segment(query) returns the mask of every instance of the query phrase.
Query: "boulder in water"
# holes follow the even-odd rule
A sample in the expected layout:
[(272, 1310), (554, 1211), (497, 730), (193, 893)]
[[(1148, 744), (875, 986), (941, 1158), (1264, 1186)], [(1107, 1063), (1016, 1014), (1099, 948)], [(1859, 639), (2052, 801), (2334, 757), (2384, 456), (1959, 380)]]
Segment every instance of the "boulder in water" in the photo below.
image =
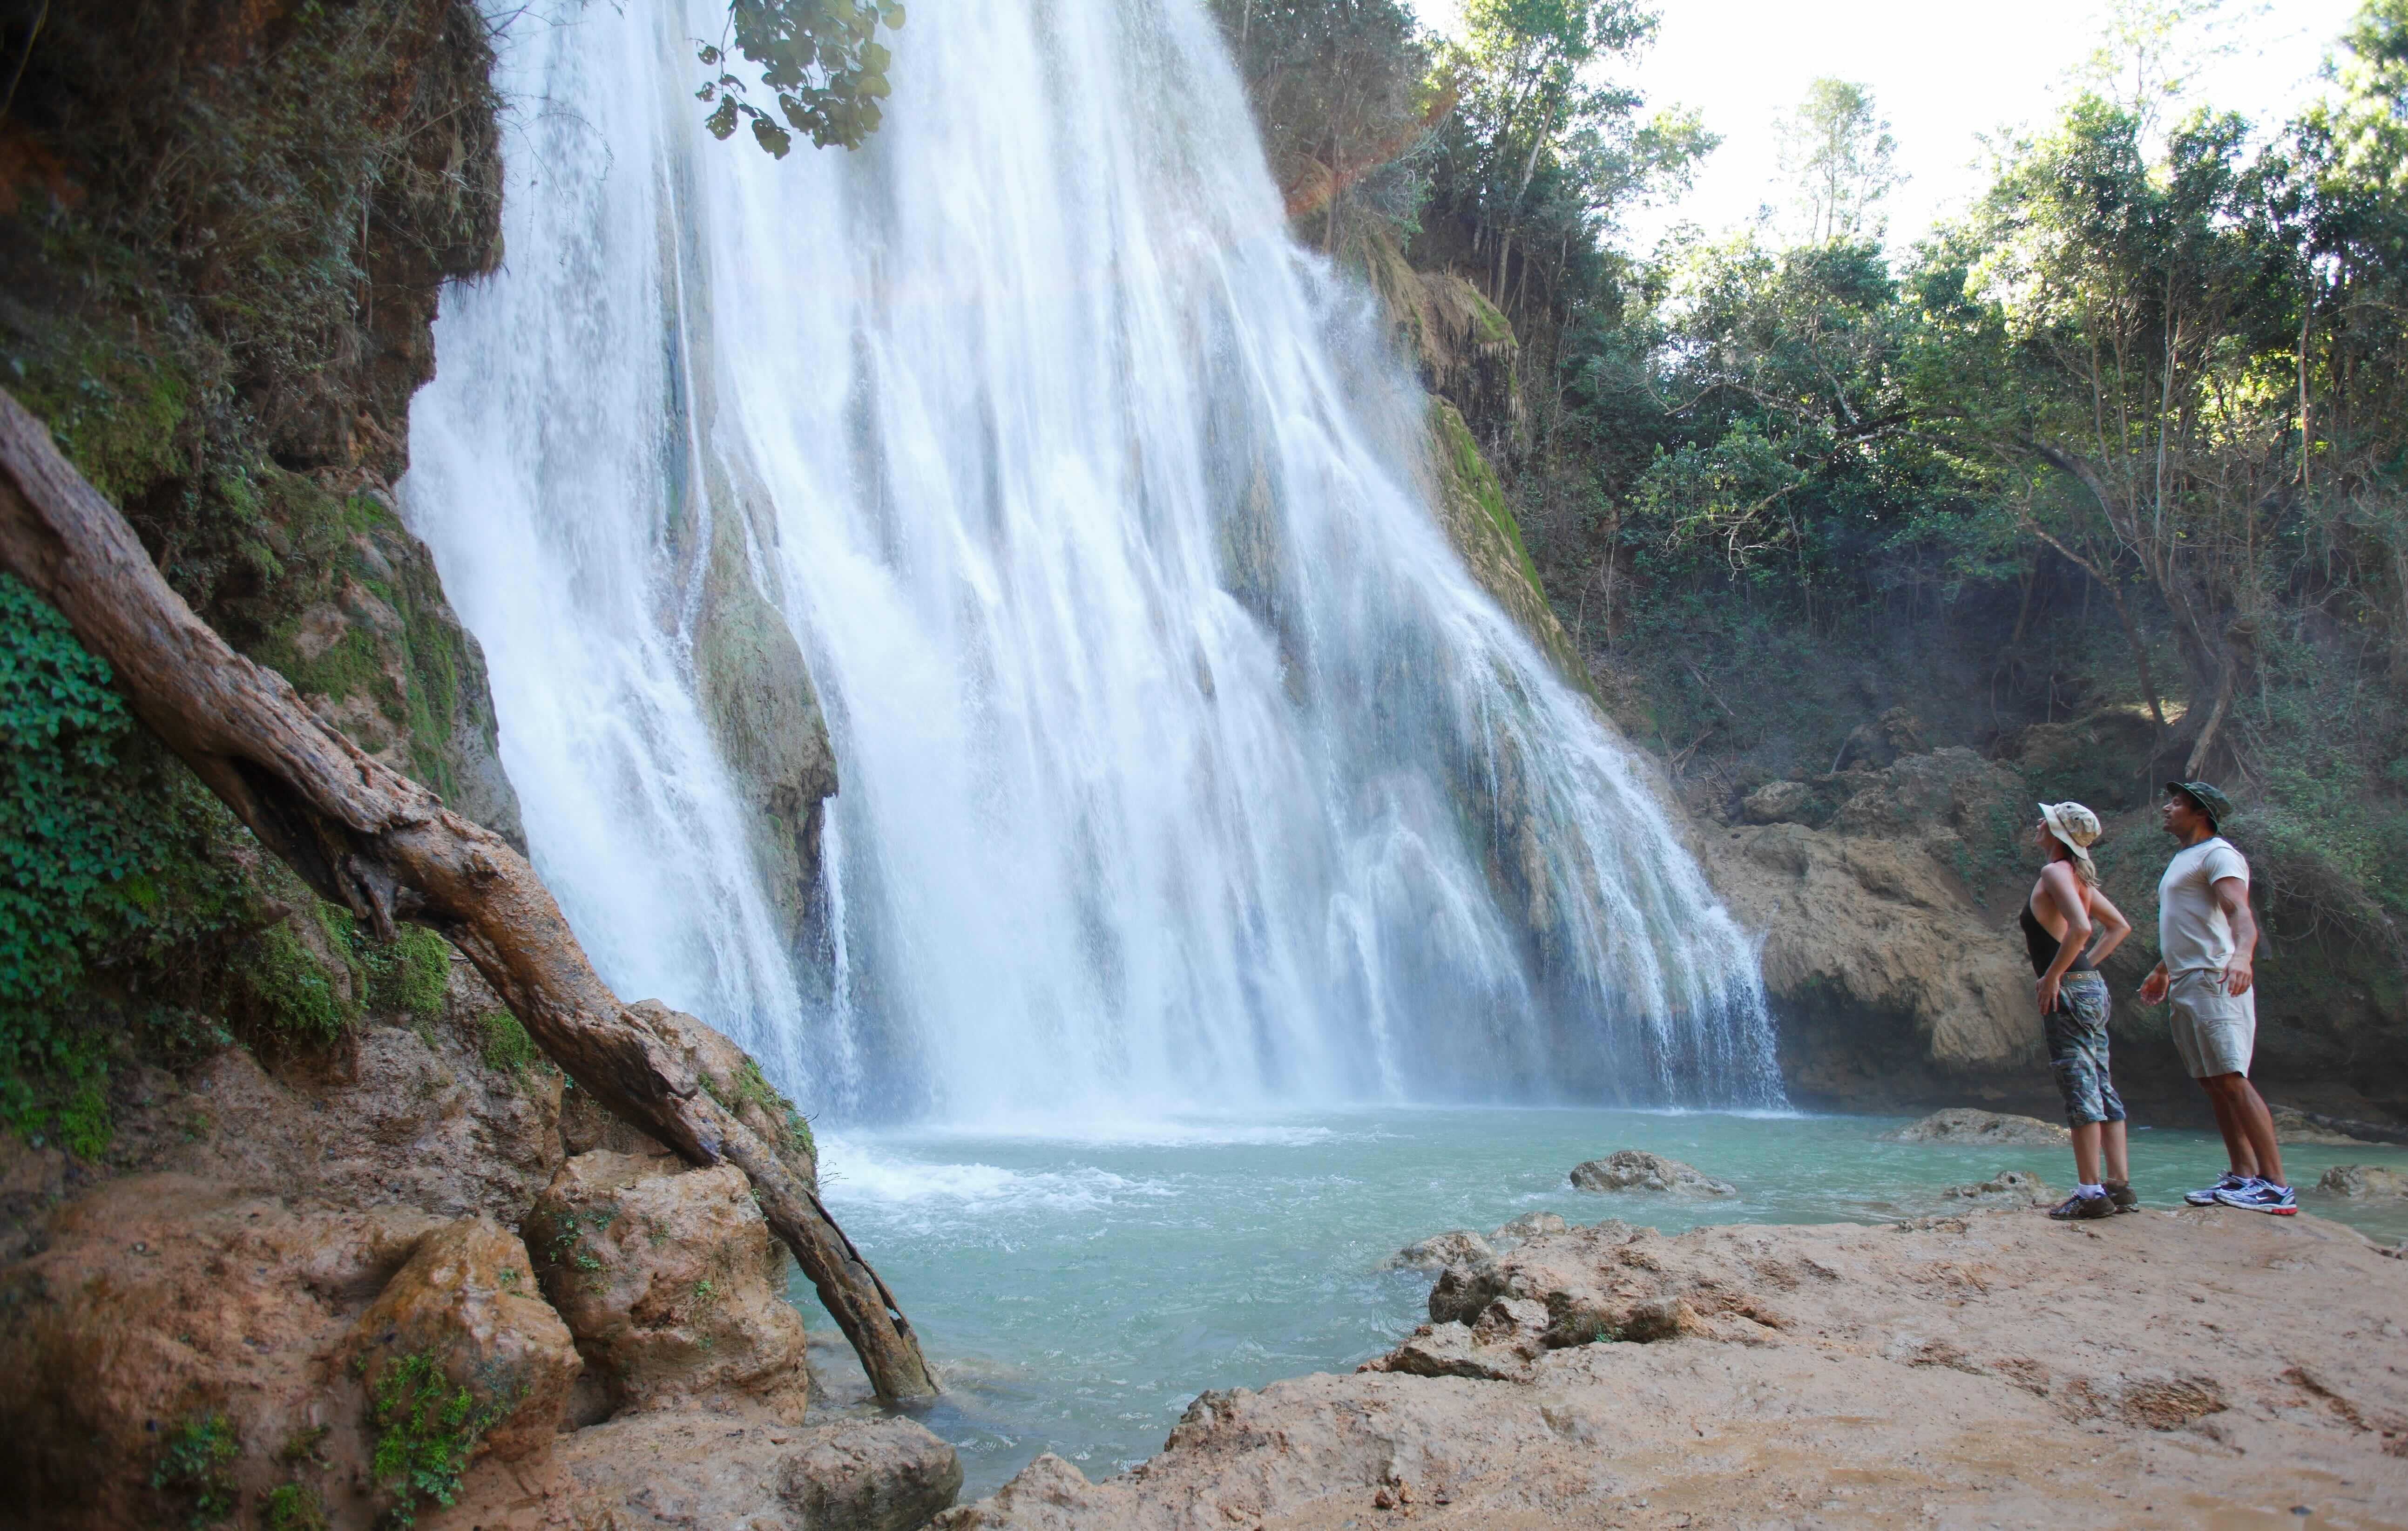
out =
[(1884, 1136), (1885, 1141), (1989, 1147), (2049, 1147), (2068, 1144), (2071, 1136), (2068, 1128), (2034, 1118), (1964, 1108), (1954, 1108), (1938, 1110), (1919, 1121)]
[(1645, 1151), (1625, 1149), (1576, 1166), (1570, 1173), (1571, 1183), (1578, 1189), (1600, 1192), (1644, 1191), (1674, 1195), (1717, 1196), (1735, 1195), (1735, 1188), (1727, 1182), (1708, 1176), (1684, 1163)]
[(2351, 1198), (2408, 1197), (2408, 1173), (2375, 1166), (2344, 1165), (2329, 1167), (2316, 1183), (2318, 1191)]
[(1459, 1229), (1441, 1234), (1402, 1248), (1388, 1263), (1388, 1267), (1439, 1270), (1455, 1264), (1473, 1265), (1492, 1259), (1495, 1252), (1488, 1240), (1474, 1231)]
[(1544, 1235), (1564, 1232), (1570, 1225), (1561, 1215), (1549, 1210), (1538, 1210), (1523, 1214), (1493, 1230), (1488, 1238), (1494, 1244), (1518, 1242)]
[(1982, 1182), (1951, 1186), (1942, 1191), (1944, 1196), (1990, 1205), (2020, 1207), (2050, 1205), (2058, 1195), (2037, 1176), (2026, 1170), (2007, 1169)]

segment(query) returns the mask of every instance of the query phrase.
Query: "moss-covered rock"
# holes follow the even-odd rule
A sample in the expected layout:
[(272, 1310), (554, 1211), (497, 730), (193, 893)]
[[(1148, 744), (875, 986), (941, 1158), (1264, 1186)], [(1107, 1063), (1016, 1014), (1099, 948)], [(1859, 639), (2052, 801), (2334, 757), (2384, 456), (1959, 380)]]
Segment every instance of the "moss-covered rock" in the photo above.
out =
[[(394, 517), (389, 486), (403, 469), (408, 395), (433, 373), (431, 322), (443, 279), (490, 269), (499, 256), (499, 137), (485, 23), (467, 0), (136, 1), (123, 6), (52, 5), (25, 52), (0, 138), (0, 381), (47, 422), (70, 459), (125, 512), (170, 583), (240, 650), (284, 671), (320, 712), (468, 814), (517, 838), (517, 806), (500, 768), (480, 655), (446, 606), (429, 557)], [(0, 994), (0, 1124), (96, 1155), (106, 1150), (109, 1072), (167, 1057), (158, 1039), (251, 1031), (280, 1045), (336, 1037), (372, 1004), (367, 971), (384, 959), (321, 928), (314, 899), (121, 709), (53, 738), (54, 780), (40, 799), (71, 810), (8, 828), (12, 866), (85, 866), (91, 878), (20, 887), (53, 957), (42, 982)], [(55, 636), (0, 613), (0, 668), (37, 663)]]

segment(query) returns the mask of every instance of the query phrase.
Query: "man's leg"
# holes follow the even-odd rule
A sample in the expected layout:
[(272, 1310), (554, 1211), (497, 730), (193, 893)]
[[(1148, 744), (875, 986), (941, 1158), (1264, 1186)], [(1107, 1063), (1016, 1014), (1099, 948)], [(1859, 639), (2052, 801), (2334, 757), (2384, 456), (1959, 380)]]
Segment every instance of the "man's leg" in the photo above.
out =
[(2241, 1078), (2237, 1075), (2222, 1075), (2200, 1080), (2200, 1083), (2207, 1095), (2220, 1133), (2227, 1148), (2231, 1172), (2245, 1177), (2255, 1177), (2258, 1173), (2257, 1157), (2251, 1140), (2246, 1134), (2235, 1104), (2220, 1086), (2221, 1080)]
[(2229, 1112), (2235, 1121), (2251, 1153), (2258, 1177), (2275, 1185), (2286, 1185), (2270, 1111), (2245, 1074), (2235, 1073), (2217, 1076), (2202, 1082), (2214, 1089), (2223, 1105), (2218, 1116)]
[(2101, 1123), (2095, 1122), (2074, 1123), (2071, 1128), (2072, 1152), (2076, 1164), (2078, 1183), (2085, 1185), (2100, 1184)]

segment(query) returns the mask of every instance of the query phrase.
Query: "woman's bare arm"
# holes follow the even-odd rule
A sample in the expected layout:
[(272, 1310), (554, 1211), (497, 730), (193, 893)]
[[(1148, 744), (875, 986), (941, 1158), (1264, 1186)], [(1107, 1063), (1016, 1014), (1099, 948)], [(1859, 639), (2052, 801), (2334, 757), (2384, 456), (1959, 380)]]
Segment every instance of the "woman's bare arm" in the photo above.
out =
[(2096, 924), (2104, 931), (2103, 937), (2089, 955), (2094, 966), (2103, 964), (2109, 955), (2130, 935), (2132, 928), (2128, 921), (2102, 891), (2092, 889), (2090, 909)]
[(2066, 922), (2056, 958), (2035, 985), (2042, 1014), (2051, 1013), (2057, 1005), (2061, 978), (2082, 952), (2092, 933), (2092, 923), (2072, 870), (2062, 862), (2053, 862), (2041, 872), (2041, 887)]

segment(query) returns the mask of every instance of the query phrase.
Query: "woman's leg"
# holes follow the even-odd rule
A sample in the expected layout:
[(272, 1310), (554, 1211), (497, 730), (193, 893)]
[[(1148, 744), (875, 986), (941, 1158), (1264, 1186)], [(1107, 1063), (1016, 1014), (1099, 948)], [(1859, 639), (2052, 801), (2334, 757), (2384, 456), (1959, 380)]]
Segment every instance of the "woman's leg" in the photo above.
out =
[(2072, 1147), (2079, 1183), (2088, 1185), (2100, 1184), (2101, 1123), (2091, 1122), (2074, 1124), (2071, 1127)]
[(2124, 1120), (2115, 1120), (2101, 1124), (2105, 1181), (2128, 1186), (2130, 1177), (2128, 1165), (2127, 1123)]

